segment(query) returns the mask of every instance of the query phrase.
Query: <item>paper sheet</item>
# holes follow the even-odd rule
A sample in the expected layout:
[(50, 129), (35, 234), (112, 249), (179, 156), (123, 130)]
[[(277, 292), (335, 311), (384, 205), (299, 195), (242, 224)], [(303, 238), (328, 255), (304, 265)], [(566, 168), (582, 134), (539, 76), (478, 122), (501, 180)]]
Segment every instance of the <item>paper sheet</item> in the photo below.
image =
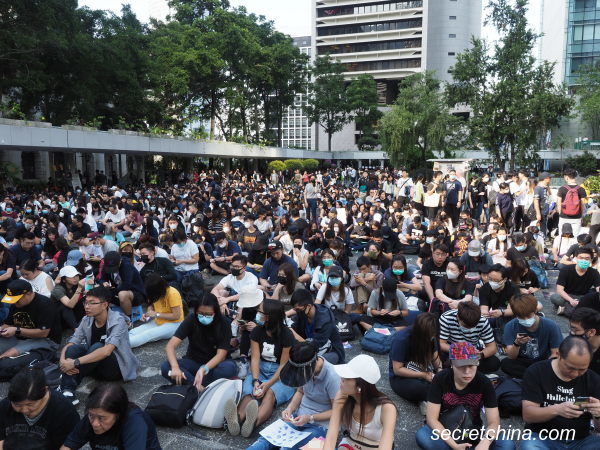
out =
[(263, 429), (260, 433), (260, 435), (269, 441), (273, 445), (277, 447), (292, 447), (297, 444), (302, 440), (307, 438), (310, 434), (310, 432), (303, 432), (295, 429), (281, 419), (280, 419)]

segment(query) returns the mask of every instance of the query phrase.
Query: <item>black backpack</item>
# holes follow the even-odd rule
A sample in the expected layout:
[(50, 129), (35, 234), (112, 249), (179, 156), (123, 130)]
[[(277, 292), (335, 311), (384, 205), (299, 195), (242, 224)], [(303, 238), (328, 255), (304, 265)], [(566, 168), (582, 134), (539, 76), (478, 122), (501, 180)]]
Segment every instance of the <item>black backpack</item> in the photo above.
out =
[(522, 393), (521, 380), (513, 378), (501, 378), (495, 388), (499, 411), (501, 418), (507, 418), (513, 415), (521, 415), (522, 409)]
[(189, 305), (192, 301), (201, 299), (204, 295), (204, 280), (201, 272), (197, 272), (195, 273), (189, 274), (184, 277), (181, 282), (181, 294), (185, 304)]
[(351, 318), (349, 314), (342, 310), (332, 307), (332, 310), (337, 330), (342, 341), (351, 341), (355, 339), (355, 335)]
[(153, 394), (145, 410), (150, 416), (156, 425), (175, 428), (180, 428), (186, 425), (188, 412), (191, 410), (198, 398), (198, 390), (192, 385), (163, 385)]

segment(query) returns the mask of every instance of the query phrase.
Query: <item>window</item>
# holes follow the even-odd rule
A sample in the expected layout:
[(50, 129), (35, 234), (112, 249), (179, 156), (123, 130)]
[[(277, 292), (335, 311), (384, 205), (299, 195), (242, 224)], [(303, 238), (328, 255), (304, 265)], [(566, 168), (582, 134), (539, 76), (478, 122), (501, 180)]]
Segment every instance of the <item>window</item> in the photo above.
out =
[(455, 56), (455, 52), (448, 52), (448, 56)]
[(455, 16), (449, 16), (449, 20), (455, 20), (458, 18)]
[(456, 34), (451, 33), (450, 35), (449, 33), (449, 38), (456, 38)]
[(319, 28), (317, 30), (318, 36), (327, 36), (371, 32), (378, 31), (387, 30), (407, 29), (412, 28), (418, 28), (422, 27), (422, 19), (410, 19), (406, 20), (357, 24), (343, 25)]
[(392, 50), (407, 48), (417, 48), (422, 46), (422, 42), (420, 38), (416, 39), (409, 39), (360, 43), (355, 43), (340, 45), (336, 45), (318, 46), (318, 55), (333, 54), (354, 53), (375, 51)]
[(585, 25), (583, 31), (583, 40), (593, 40), (594, 36), (594, 25)]

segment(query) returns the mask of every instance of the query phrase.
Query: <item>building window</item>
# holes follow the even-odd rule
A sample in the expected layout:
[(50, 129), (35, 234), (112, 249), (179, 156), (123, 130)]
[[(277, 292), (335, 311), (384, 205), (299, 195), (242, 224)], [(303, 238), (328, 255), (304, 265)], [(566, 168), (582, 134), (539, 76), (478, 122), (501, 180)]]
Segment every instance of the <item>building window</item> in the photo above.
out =
[(317, 30), (318, 36), (327, 36), (348, 34), (363, 33), (403, 29), (418, 28), (422, 28), (422, 19), (410, 19), (408, 20), (394, 21), (344, 25), (319, 28)]
[(379, 61), (360, 62), (344, 64), (347, 72), (366, 71), (391, 70), (413, 68), (417, 68), (421, 67), (421, 58), (417, 59), (388, 60)]
[(455, 56), (456, 53), (454, 52), (448, 52), (448, 56)]
[(456, 34), (452, 34), (454, 33), (450, 34), (449, 33), (449, 38), (456, 38)]
[(393, 40), (376, 42), (354, 43), (320, 46), (318, 48), (318, 54), (322, 55), (329, 54), (358, 53), (361, 52), (377, 51), (392, 50), (408, 48), (418, 48), (422, 46), (422, 41), (420, 37), (416, 39), (411, 39)]
[(449, 20), (455, 20), (458, 18), (455, 16), (449, 16)]

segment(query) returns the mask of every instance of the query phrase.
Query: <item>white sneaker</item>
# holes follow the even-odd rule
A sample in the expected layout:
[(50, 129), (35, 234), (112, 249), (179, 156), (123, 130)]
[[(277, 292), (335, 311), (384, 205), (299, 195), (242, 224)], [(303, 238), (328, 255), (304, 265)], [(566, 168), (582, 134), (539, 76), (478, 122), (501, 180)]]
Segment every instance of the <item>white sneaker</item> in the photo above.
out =
[(249, 361), (246, 359), (245, 361), (239, 360), (238, 363), (238, 372), (237, 377), (243, 380), (247, 375), (249, 372)]
[(427, 408), (427, 403), (426, 401), (422, 401), (419, 403), (419, 407), (421, 415), (426, 416)]
[(71, 405), (76, 405), (80, 402), (79, 401), (73, 392), (69, 390), (62, 390), (61, 388), (61, 394), (73, 404)]

